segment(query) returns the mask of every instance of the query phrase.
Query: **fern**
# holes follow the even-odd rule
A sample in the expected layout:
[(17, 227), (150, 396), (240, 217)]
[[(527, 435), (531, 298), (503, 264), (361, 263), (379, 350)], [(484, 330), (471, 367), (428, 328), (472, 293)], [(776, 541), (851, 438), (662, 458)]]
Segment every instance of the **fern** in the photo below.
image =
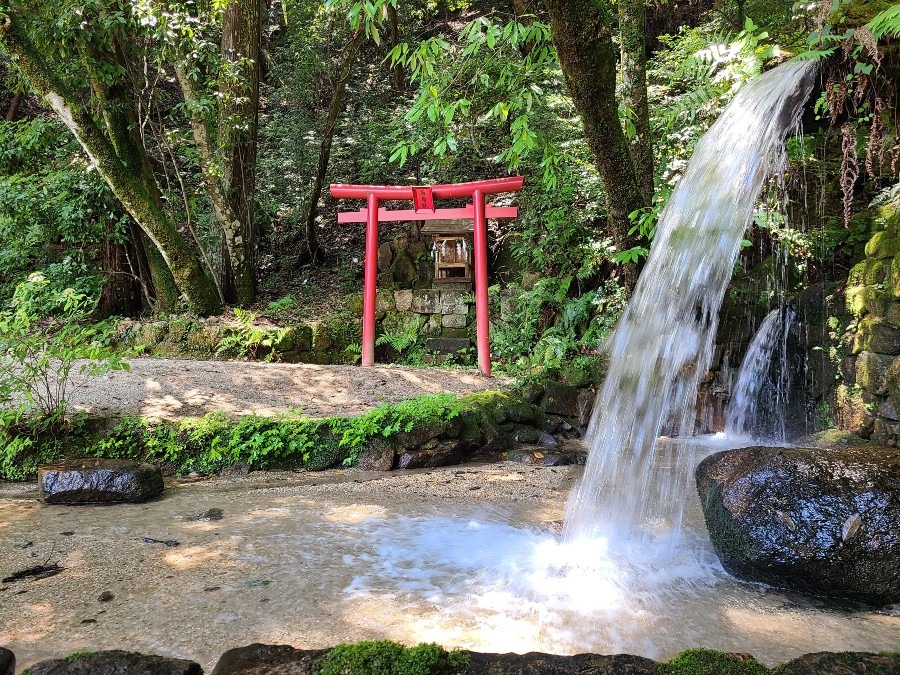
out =
[(895, 4), (877, 15), (866, 25), (876, 39), (880, 39), (884, 37), (895, 37), (900, 35), (900, 4)]

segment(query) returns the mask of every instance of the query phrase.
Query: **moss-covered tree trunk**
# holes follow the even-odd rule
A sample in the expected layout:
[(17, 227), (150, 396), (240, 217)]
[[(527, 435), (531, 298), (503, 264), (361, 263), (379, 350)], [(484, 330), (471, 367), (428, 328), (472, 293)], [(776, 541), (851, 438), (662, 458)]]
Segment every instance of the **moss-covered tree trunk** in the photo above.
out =
[[(618, 113), (616, 94), (617, 59), (611, 31), (611, 11), (605, 0), (544, 0), (551, 22), (553, 37), (567, 86), (581, 117), (587, 143), (592, 153), (605, 192), (610, 234), (619, 250), (625, 250), (635, 245), (635, 238), (628, 234), (631, 225), (629, 213), (646, 205)], [(629, 287), (633, 286), (638, 272), (633, 265), (623, 270), (623, 282)]]
[(623, 101), (631, 112), (630, 118), (634, 128), (634, 135), (630, 140), (629, 146), (645, 202), (651, 202), (654, 190), (654, 164), (652, 138), (650, 129), (646, 66), (647, 62), (645, 33), (646, 13), (646, 0), (617, 0), (620, 37), (622, 94)]
[(221, 312), (221, 304), (210, 279), (205, 275), (196, 255), (162, 210), (147, 192), (142, 178), (120, 161), (113, 145), (94, 120), (90, 110), (77, 95), (72, 94), (56, 76), (26, 35), (18, 29), (13, 16), (0, 16), (0, 45), (9, 54), (15, 65), (28, 79), (32, 87), (42, 95), (80, 143), (100, 174), (126, 209), (156, 246), (166, 262), (179, 289), (184, 295), (191, 309), (199, 314), (206, 315)]

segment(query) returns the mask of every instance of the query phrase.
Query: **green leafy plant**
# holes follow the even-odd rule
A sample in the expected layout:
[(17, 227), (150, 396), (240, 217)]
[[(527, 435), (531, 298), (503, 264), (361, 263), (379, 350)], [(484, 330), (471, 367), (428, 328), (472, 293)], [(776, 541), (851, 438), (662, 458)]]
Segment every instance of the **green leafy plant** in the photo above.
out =
[(217, 343), (215, 354), (219, 356), (226, 354), (232, 354), (240, 358), (257, 358), (261, 356), (267, 361), (277, 360), (279, 353), (276, 347), (288, 333), (289, 328), (275, 328), (256, 324), (256, 313), (235, 308), (234, 313), (238, 323), (237, 327), (225, 334)]
[(113, 328), (109, 322), (93, 323), (90, 314), (92, 307), (87, 298), (70, 288), (56, 293), (42, 274), (35, 273), (17, 287), (10, 308), (0, 312), (0, 453), (0, 469), (3, 473), (23, 476), (32, 474), (36, 463), (51, 455), (55, 449), (54, 441), (74, 423), (68, 416), (69, 395), (89, 377), (94, 377), (119, 369), (128, 369), (122, 354), (111, 347)]

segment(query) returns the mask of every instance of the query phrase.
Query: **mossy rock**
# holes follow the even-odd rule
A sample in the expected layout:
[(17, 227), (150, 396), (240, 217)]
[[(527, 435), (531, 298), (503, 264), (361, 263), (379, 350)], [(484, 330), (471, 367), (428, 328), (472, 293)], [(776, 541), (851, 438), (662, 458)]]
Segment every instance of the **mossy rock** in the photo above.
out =
[(869, 258), (855, 265), (851, 270), (848, 276), (848, 286), (855, 286), (859, 285), (870, 286), (885, 284), (888, 276), (889, 268), (882, 260)]
[(887, 383), (886, 378), (889, 367), (894, 360), (893, 356), (868, 352), (861, 352), (857, 357), (856, 361), (855, 382), (872, 394), (879, 395), (887, 394)]
[(859, 27), (869, 22), (877, 15), (896, 4), (890, 0), (850, 0), (849, 3), (840, 3), (837, 9), (829, 15), (827, 21), (830, 25), (844, 27)]
[(660, 665), (658, 671), (659, 675), (768, 675), (772, 673), (770, 669), (756, 661), (753, 657), (747, 654), (739, 654), (727, 653), (706, 649), (692, 649), (682, 652), (669, 661)]
[(857, 674), (874, 675), (900, 675), (900, 654), (894, 653), (875, 654), (856, 652), (833, 653), (826, 652), (804, 655), (776, 668), (772, 671), (774, 675), (853, 675)]
[(839, 429), (827, 429), (802, 437), (796, 441), (797, 446), (805, 447), (840, 448), (870, 445), (870, 441), (850, 432)]
[(888, 396), (890, 401), (894, 406), (896, 410), (900, 410), (900, 356), (892, 361), (887, 370), (885, 381)]
[(857, 354), (864, 351), (873, 352), (881, 354), (896, 355), (900, 354), (900, 328), (886, 322), (876, 317), (866, 317), (860, 321), (853, 342), (853, 353)]
[(348, 673), (355, 675), (454, 675), (465, 671), (469, 663), (469, 657), (465, 652), (457, 651), (449, 652), (436, 644), (422, 644), (410, 648), (388, 640), (366, 641), (353, 644), (338, 645), (329, 652), (319, 665), (318, 675), (344, 675)]

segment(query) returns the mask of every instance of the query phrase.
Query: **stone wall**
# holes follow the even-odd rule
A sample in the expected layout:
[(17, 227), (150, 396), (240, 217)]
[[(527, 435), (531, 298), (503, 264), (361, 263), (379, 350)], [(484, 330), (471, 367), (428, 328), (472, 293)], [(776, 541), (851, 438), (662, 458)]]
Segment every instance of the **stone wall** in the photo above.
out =
[(884, 207), (875, 212), (875, 227), (880, 228), (865, 245), (866, 258), (853, 267), (849, 275), (846, 290), (846, 306), (850, 319), (838, 348), (840, 382), (834, 393), (833, 406), (835, 422), (840, 428), (887, 445), (897, 445), (900, 440), (900, 295), (900, 215), (894, 208)]

